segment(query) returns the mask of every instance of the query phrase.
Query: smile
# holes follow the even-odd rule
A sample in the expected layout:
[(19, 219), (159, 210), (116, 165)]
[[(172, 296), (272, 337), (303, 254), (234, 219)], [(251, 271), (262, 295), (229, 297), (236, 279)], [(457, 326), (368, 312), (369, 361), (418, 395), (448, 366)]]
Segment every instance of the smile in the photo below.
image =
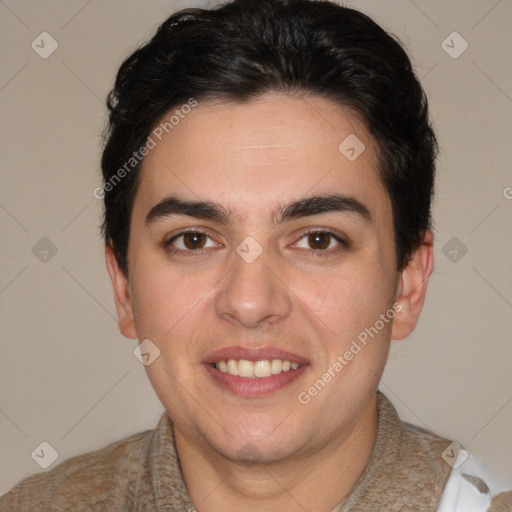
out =
[(286, 360), (276, 359), (268, 360), (270, 359), (260, 360), (255, 362), (243, 359), (238, 360), (234, 359), (228, 359), (226, 360), (221, 360), (211, 365), (221, 372), (236, 376), (248, 378), (264, 378), (273, 375), (277, 375), (285, 372), (297, 370), (301, 364)]
[(291, 385), (305, 373), (310, 365), (309, 360), (301, 355), (274, 347), (254, 347), (228, 346), (214, 351), (205, 356), (201, 362), (204, 369), (209, 376), (210, 382), (226, 391), (245, 398), (254, 397), (254, 398), (267, 396), (278, 392)]

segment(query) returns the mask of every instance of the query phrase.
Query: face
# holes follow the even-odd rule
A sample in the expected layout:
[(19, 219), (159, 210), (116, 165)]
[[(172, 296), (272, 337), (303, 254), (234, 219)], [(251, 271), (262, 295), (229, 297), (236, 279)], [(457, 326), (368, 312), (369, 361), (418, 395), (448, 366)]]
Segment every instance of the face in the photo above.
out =
[[(128, 278), (119, 270), (111, 251), (107, 249), (107, 261), (115, 289), (121, 332), (128, 337), (151, 340), (161, 353), (146, 369), (155, 390), (181, 435), (204, 445), (232, 461), (255, 457), (268, 462), (307, 454), (350, 431), (372, 401), (386, 360), (391, 336), (402, 337), (412, 330), (414, 312), (405, 293), (414, 286), (416, 274), (397, 274), (391, 204), (378, 176), (376, 145), (363, 126), (347, 110), (319, 97), (302, 98), (270, 93), (246, 104), (224, 103), (200, 103), (151, 150), (144, 160), (131, 218)], [(350, 135), (355, 152), (340, 144)], [(365, 150), (356, 158), (360, 146), (354, 146), (354, 136), (364, 144)], [(391, 308), (401, 299), (400, 314)]]

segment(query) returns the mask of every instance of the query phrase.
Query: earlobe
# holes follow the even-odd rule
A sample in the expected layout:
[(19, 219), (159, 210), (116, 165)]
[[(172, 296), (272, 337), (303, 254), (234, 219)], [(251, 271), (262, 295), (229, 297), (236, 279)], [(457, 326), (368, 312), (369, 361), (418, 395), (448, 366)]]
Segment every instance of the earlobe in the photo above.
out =
[(106, 244), (105, 255), (107, 269), (110, 276), (113, 288), (116, 308), (118, 316), (118, 323), (121, 334), (126, 337), (132, 339), (136, 339), (137, 337), (135, 326), (131, 296), (127, 276), (120, 267), (111, 244)]
[(396, 315), (393, 324), (392, 335), (392, 339), (397, 340), (402, 339), (409, 335), (415, 328), (424, 303), (428, 282), (433, 269), (433, 236), (431, 231), (427, 230), (424, 235), (422, 244), (415, 250), (408, 263), (401, 273), (398, 284), (396, 302), (401, 303), (401, 309)]

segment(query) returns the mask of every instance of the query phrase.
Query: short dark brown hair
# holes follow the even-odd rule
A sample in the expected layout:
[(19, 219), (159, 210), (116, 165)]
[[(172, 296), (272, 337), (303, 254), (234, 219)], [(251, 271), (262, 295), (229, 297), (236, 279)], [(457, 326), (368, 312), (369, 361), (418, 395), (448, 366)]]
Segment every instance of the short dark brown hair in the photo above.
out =
[[(426, 96), (400, 43), (364, 14), (329, 1), (299, 0), (234, 0), (211, 10), (194, 8), (182, 10), (169, 17), (159, 28), (153, 38), (127, 58), (121, 66), (107, 102), (110, 113), (102, 159), (104, 211), (102, 230), (106, 242), (111, 243), (121, 268), (128, 273), (127, 253), (130, 231), (130, 218), (138, 183), (142, 158), (138, 152), (163, 115), (193, 98), (197, 101), (214, 99), (245, 102), (271, 91), (319, 95), (351, 109), (363, 122), (376, 141), (379, 152), (379, 172), (392, 204), (397, 268), (402, 271), (413, 251), (422, 243), (424, 231), (431, 227), (431, 206), (438, 146), (429, 118)], [(130, 161), (134, 164), (127, 169), (126, 163)]]

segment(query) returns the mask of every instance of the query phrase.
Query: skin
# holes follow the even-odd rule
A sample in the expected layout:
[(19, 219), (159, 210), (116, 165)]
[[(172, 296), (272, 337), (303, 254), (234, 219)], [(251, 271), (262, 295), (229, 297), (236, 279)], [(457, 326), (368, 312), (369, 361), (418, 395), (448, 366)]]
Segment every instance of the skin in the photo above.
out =
[[(386, 360), (391, 339), (402, 339), (414, 329), (423, 304), (428, 281), (433, 265), (432, 235), (429, 231), (402, 273), (396, 270), (391, 204), (377, 172), (376, 145), (363, 125), (346, 109), (322, 98), (269, 93), (248, 103), (200, 103), (145, 158), (132, 213), (128, 277), (120, 269), (109, 245), (105, 255), (114, 290), (120, 330), (127, 338), (149, 339), (159, 347), (161, 354), (146, 370), (152, 385), (175, 426), (176, 444), (187, 488), (199, 512), (233, 510), (330, 511), (349, 493), (370, 458), (377, 431), (376, 391)], [(310, 363), (300, 377), (280, 391), (265, 397), (244, 397), (219, 388), (200, 363), (211, 350), (235, 345), (247, 347), (278, 347), (307, 359)], [(372, 218), (370, 223), (355, 212), (329, 212), (273, 224), (272, 213), (279, 206), (304, 197), (335, 193), (350, 196), (366, 206)], [(146, 215), (160, 201), (171, 194), (187, 200), (214, 200), (234, 213), (230, 224), (180, 215), (168, 216), (146, 224)], [(298, 393), (306, 391), (350, 346), (359, 333), (374, 324), (397, 301), (402, 309), (306, 406), (298, 402)], [(173, 241), (179, 255), (161, 246), (186, 227), (204, 231), (202, 254), (197, 255), (185, 236)], [(338, 149), (339, 143), (353, 133), (367, 146), (364, 152), (352, 163)], [(248, 235), (254, 238), (264, 251), (253, 263), (246, 263), (235, 250)], [(310, 228), (329, 229), (350, 241), (347, 248), (328, 236), (323, 249), (303, 232)]]

